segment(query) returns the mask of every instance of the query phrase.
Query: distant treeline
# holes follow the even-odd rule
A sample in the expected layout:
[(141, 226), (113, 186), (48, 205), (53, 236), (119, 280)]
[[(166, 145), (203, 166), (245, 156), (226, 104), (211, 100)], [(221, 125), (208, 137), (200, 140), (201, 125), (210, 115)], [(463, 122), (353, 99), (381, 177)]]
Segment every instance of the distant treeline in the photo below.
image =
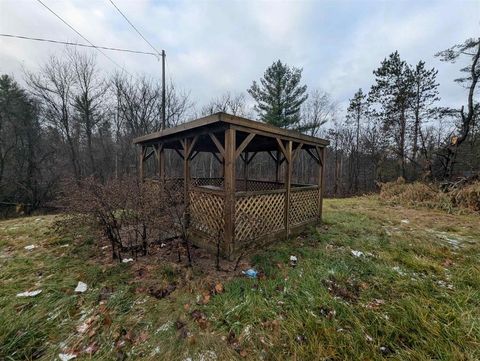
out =
[[(259, 83), (254, 82), (247, 92), (255, 101), (255, 107), (249, 107), (248, 94), (225, 93), (203, 106), (197, 106), (187, 91), (179, 90), (171, 81), (166, 88), (166, 127), (172, 127), (193, 118), (221, 111), (253, 118), (329, 139), (331, 143), (327, 153), (326, 180), (328, 195), (339, 196), (375, 191), (378, 183), (402, 177), (408, 180), (442, 180), (478, 172), (480, 165), (480, 144), (478, 88), (480, 39), (469, 40), (437, 54), (442, 60), (455, 62), (460, 56), (470, 63), (459, 71), (464, 75), (456, 81), (465, 88), (465, 105), (459, 109), (437, 107), (439, 95), (436, 69), (430, 68), (422, 61), (412, 66), (403, 61), (397, 51), (384, 59), (373, 73), (375, 83), (368, 92), (360, 89), (353, 95), (344, 118), (337, 104), (325, 90), (309, 90), (301, 82), (301, 70), (276, 61), (268, 68)], [(98, 68), (95, 57), (68, 50), (59, 57), (53, 56), (35, 72), (25, 71), (23, 87), (11, 75), (0, 76), (0, 203), (5, 204), (23, 204), (26, 212), (47, 206), (55, 197), (63, 179), (79, 179), (92, 175), (101, 180), (136, 173), (138, 154), (132, 143), (132, 138), (161, 129), (161, 85), (155, 80), (142, 76), (134, 77), (119, 73), (107, 76)], [(270, 157), (261, 155), (253, 162), (249, 177), (262, 179), (274, 177), (274, 167)], [(219, 172), (218, 165), (211, 155), (198, 156), (194, 171), (199, 176), (216, 176)], [(311, 181), (316, 174), (307, 157), (300, 157), (294, 168), (295, 178), (305, 182)], [(169, 162), (176, 162), (175, 155), (169, 155)], [(172, 176), (181, 176), (172, 170)]]

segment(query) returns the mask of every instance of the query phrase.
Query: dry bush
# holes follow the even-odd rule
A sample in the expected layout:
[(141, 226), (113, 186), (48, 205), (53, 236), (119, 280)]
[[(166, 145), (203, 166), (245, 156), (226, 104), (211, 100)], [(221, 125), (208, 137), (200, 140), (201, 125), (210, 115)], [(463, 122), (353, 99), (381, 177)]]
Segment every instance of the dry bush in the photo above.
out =
[(477, 212), (480, 211), (480, 180), (448, 191), (442, 190), (440, 186), (435, 184), (430, 184), (418, 182), (410, 183), (406, 183), (403, 178), (399, 178), (397, 181), (380, 184), (380, 197), (384, 200), (396, 204), (407, 206), (421, 206), (434, 209), (441, 209), (450, 212), (455, 208), (466, 209)]
[(458, 190), (454, 191), (454, 202), (456, 206), (468, 209), (476, 212), (480, 212), (480, 180), (470, 184), (463, 187)]
[(396, 182), (380, 183), (380, 197), (384, 200), (397, 204), (408, 206), (422, 206), (434, 209), (442, 209), (447, 211), (451, 211), (453, 207), (453, 203), (449, 194), (441, 192), (441, 191), (437, 185), (418, 182), (410, 183), (406, 183), (403, 178), (399, 178)]

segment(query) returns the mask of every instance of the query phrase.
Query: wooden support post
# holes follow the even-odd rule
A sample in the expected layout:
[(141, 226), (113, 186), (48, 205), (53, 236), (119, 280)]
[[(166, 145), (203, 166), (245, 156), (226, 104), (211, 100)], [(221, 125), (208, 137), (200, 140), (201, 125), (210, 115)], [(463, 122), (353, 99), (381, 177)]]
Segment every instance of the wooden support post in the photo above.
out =
[(139, 178), (140, 182), (143, 182), (145, 177), (144, 160), (145, 159), (146, 147), (143, 145), (142, 145), (140, 150), (139, 161)]
[(245, 152), (243, 157), (244, 167), (243, 172), (244, 170), (244, 187), (245, 191), (248, 191), (248, 168), (249, 164), (248, 160), (249, 154), (248, 152)]
[(165, 153), (164, 149), (163, 144), (159, 144), (155, 146), (155, 149), (158, 167), (158, 173), (160, 186), (160, 190), (163, 192), (165, 188)]
[(280, 178), (280, 151), (277, 150), (276, 153), (275, 165), (276, 165), (275, 181), (278, 185)]
[(225, 243), (223, 248), (227, 257), (231, 257), (232, 253), (234, 250), (234, 233), (235, 211), (235, 161), (236, 151), (235, 130), (230, 128), (225, 131), (225, 145), (224, 168), (224, 193), (225, 197), (224, 206), (224, 222), (225, 226), (224, 233), (224, 241)]
[(319, 156), (319, 160), (318, 164), (319, 168), (318, 180), (319, 192), (319, 198), (318, 202), (319, 210), (318, 215), (320, 223), (322, 221), (323, 199), (324, 192), (325, 176), (325, 170), (324, 172), (325, 166), (325, 148), (321, 148), (318, 155)]
[(285, 227), (286, 237), (290, 236), (290, 205), (291, 185), (292, 163), (292, 141), (288, 141), (285, 151), (286, 166), (285, 173), (285, 190), (286, 188), (285, 197)]
[(190, 226), (189, 225), (190, 219), (190, 211), (189, 206), (190, 200), (190, 196), (189, 192), (190, 188), (190, 159), (189, 155), (191, 150), (191, 140), (187, 138), (182, 141), (183, 148), (184, 172), (184, 195), (185, 215), (185, 219), (184, 219), (186, 227)]

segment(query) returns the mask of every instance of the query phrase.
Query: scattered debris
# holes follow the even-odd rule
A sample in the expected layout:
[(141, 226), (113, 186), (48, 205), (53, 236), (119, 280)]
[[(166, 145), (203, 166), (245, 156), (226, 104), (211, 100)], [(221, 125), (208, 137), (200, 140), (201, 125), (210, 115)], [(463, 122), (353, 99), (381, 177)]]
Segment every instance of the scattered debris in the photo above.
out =
[(246, 276), (250, 278), (257, 278), (258, 273), (255, 269), (251, 268), (245, 271), (242, 271), (242, 273)]
[(223, 283), (217, 282), (215, 285), (214, 289), (216, 294), (220, 294), (224, 292), (224, 288), (222, 284)]
[(326, 307), (321, 307), (319, 311), (320, 314), (330, 320), (334, 318), (336, 315), (336, 311), (333, 309)]
[(80, 293), (84, 293), (87, 289), (88, 287), (86, 283), (79, 281), (74, 291), (75, 292)]
[(215, 361), (217, 360), (217, 356), (215, 352), (210, 350), (209, 350), (198, 354), (198, 361)]
[(296, 341), (301, 344), (305, 343), (307, 341), (307, 337), (304, 335), (297, 335), (296, 337)]
[(453, 265), (454, 263), (451, 259), (447, 258), (446, 258), (442, 264), (445, 267), (449, 267)]
[(67, 354), (61, 353), (58, 355), (61, 361), (68, 361), (77, 357), (77, 355), (75, 354)]
[(70, 246), (68, 243), (67, 244), (63, 244), (58, 247), (62, 248), (65, 248)]
[(152, 287), (149, 288), (148, 293), (152, 296), (158, 299), (161, 299), (166, 297), (172, 293), (176, 288), (176, 286), (175, 284), (171, 284), (167, 286), (167, 287), (159, 289), (155, 289)]
[(121, 261), (124, 263), (128, 263), (133, 262), (133, 258), (126, 258)]
[(19, 293), (15, 296), (20, 297), (32, 297), (36, 296), (42, 292), (42, 290), (36, 290), (32, 291), (27, 291), (20, 293)]
[(453, 290), (454, 288), (455, 287), (451, 284), (449, 284), (442, 280), (438, 280), (437, 283), (437, 285), (441, 287), (446, 288), (449, 290)]
[(360, 284), (353, 279), (349, 278), (346, 282), (344, 280), (341, 285), (338, 279), (337, 281), (332, 275), (330, 278), (322, 281), (327, 288), (330, 294), (336, 297), (338, 297), (348, 302), (356, 302), (360, 294), (360, 290), (363, 288), (369, 287), (365, 284)]
[(166, 247), (166, 244), (162, 242), (160, 245), (160, 248), (162, 248)]
[(292, 255), (290, 257), (290, 264), (293, 268), (294, 267), (297, 265), (298, 260), (296, 256)]
[(365, 308), (370, 309), (374, 309), (374, 310), (378, 309), (381, 305), (385, 304), (385, 301), (382, 299), (374, 299), (368, 303), (364, 305)]
[(362, 257), (366, 255), (361, 251), (353, 250), (352, 251), (351, 249), (351, 254), (356, 257)]
[(401, 223), (405, 224), (409, 224), (411, 222), (407, 219), (403, 219), (402, 221), (401, 219)]
[(385, 346), (381, 346), (379, 349), (381, 354), (385, 356), (386, 356), (392, 353), (392, 351), (389, 347)]
[(23, 248), (26, 250), (32, 250), (36, 248), (37, 248), (37, 246), (32, 244), (33, 245), (28, 245)]
[(365, 339), (369, 342), (373, 342), (374, 340), (370, 335), (366, 334), (365, 337)]
[(102, 246), (101, 249), (104, 250), (109, 248), (111, 246), (107, 245), (106, 246)]
[(173, 322), (171, 321), (167, 321), (167, 322), (161, 325), (155, 332), (155, 334), (157, 334), (161, 332), (166, 332), (173, 326)]
[(407, 274), (398, 266), (394, 266), (392, 269), (398, 273), (399, 275), (404, 276)]

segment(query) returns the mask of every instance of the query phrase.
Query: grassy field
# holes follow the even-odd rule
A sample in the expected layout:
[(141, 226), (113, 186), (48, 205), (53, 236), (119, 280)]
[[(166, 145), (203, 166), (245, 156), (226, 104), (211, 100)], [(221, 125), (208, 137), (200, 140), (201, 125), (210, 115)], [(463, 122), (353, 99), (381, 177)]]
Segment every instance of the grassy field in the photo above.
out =
[[(175, 264), (150, 258), (125, 264), (111, 263), (108, 249), (78, 230), (67, 236), (58, 234), (52, 227), (55, 216), (22, 218), (0, 222), (0, 360), (59, 360), (59, 353), (76, 354), (78, 359), (111, 360), (183, 360), (199, 361), (240, 359), (245, 360), (371, 360), (387, 358), (401, 360), (480, 360), (480, 219), (478, 215), (454, 215), (439, 211), (387, 206), (373, 196), (339, 200), (326, 200), (323, 225), (301, 236), (260, 251), (247, 261), (263, 273), (259, 279), (247, 279), (238, 272), (224, 274), (207, 272), (198, 266), (190, 270)], [(166, 289), (174, 283), (177, 288), (164, 298), (152, 297), (152, 289)], [(34, 297), (16, 297), (17, 293), (38, 289), (43, 291)], [(89, 285), (87, 291), (80, 294), (73, 292), (79, 280)], [(298, 256), (298, 266), (292, 267), (289, 263), (290, 254)], [(29, 245), (37, 246), (30, 250), (23, 248)]]

